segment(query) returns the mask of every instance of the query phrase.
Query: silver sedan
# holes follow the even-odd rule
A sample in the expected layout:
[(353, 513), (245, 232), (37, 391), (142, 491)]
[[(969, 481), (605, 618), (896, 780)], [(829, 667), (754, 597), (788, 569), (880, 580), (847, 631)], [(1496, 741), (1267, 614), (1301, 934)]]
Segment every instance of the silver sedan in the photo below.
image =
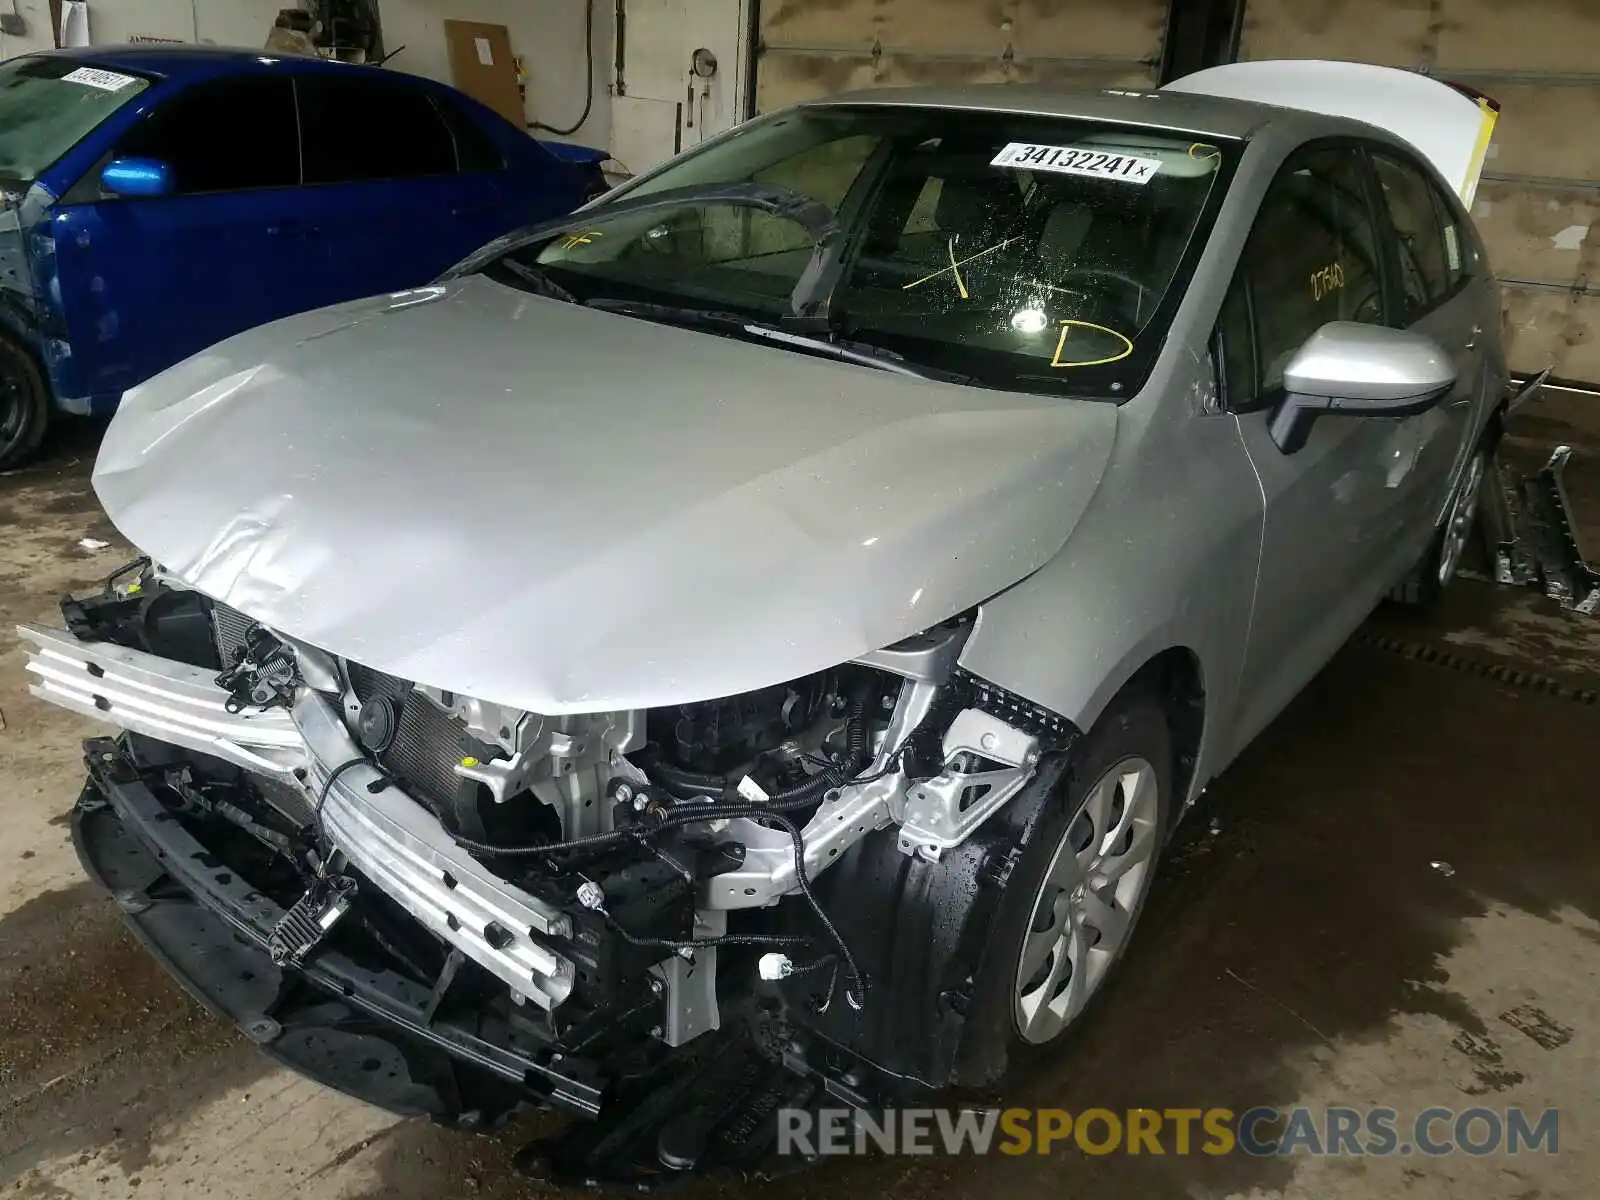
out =
[[(1126, 949), (1168, 833), (1200, 792), (1300, 690), (1383, 597), (1428, 604), (1457, 571), (1506, 389), (1497, 289), (1468, 211), (1479, 104), (1408, 75), (1405, 129), (1200, 91), (1053, 93), (1022, 89), (868, 93), (790, 108), (740, 127), (570, 217), (492, 243), (433, 286), (294, 317), (223, 342), (129, 394), (105, 441), (94, 483), (111, 519), (152, 561), (68, 610), (70, 633), (30, 627), (40, 693), (130, 731), (95, 762), (79, 839), (93, 865), (109, 819), (176, 862), (180, 832), (273, 899), (233, 920), (276, 964), (338, 994), (342, 929), (372, 927), (371, 954), (424, 993), (474, 972), (472, 1053), (439, 1032), (436, 1001), (422, 1039), (466, 1081), (438, 1106), (494, 1106), (482, 1074), (604, 1121), (608, 1110), (558, 1064), (588, 1057), (593, 1076), (774, 1020), (800, 1045), (830, 1048), (810, 1070), (882, 1091), (988, 1080), (1063, 1037)], [(422, 1054), (404, 1004), (371, 1002), (367, 1018)], [(227, 908), (223, 887), (202, 871), (180, 881), (203, 909)]]

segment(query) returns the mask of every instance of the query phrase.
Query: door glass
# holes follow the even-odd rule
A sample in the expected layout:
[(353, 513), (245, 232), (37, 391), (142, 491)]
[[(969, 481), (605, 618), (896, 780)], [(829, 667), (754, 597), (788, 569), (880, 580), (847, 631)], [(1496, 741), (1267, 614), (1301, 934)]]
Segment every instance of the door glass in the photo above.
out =
[(417, 88), (389, 80), (318, 73), (299, 76), (295, 82), (302, 133), (305, 182), (311, 184), (410, 178), (455, 173), (456, 144), (428, 94)]
[(499, 149), (472, 117), (446, 98), (439, 98), (439, 113), (445, 120), (455, 144), (457, 167), (461, 172), (494, 171), (505, 169), (505, 161)]
[(1373, 154), (1373, 161), (1389, 213), (1397, 234), (1401, 288), (1406, 307), (1400, 317), (1402, 323), (1408, 323), (1442, 297), (1449, 288), (1451, 280), (1445, 237), (1435, 205), (1433, 186), (1418, 169), (1386, 153)]
[(171, 170), (176, 194), (195, 194), (293, 186), (299, 184), (299, 157), (292, 85), (286, 76), (258, 76), (219, 80), (194, 86), (172, 98), (124, 136), (116, 150), (118, 156), (150, 157), (166, 163)]
[(1304, 342), (1324, 324), (1335, 321), (1381, 324), (1384, 320), (1381, 277), (1375, 246), (1375, 229), (1356, 152), (1342, 148), (1315, 148), (1298, 152), (1285, 165), (1268, 190), (1240, 263), (1241, 278), (1250, 291), (1256, 323), (1258, 390), (1265, 393), (1281, 387), (1284, 367)]

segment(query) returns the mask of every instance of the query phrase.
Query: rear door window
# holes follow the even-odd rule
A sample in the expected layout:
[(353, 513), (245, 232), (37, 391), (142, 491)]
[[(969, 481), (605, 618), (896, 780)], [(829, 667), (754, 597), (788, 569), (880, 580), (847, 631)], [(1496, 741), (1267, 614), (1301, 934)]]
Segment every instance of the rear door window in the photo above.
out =
[(188, 195), (296, 186), (300, 181), (299, 150), (292, 83), (287, 76), (260, 75), (222, 79), (195, 85), (171, 98), (123, 136), (115, 152), (117, 156), (152, 158), (166, 163), (173, 176), (175, 194)]
[(404, 179), (451, 174), (457, 170), (456, 142), (427, 92), (391, 79), (375, 78), (357, 67), (352, 74), (310, 72), (295, 79), (303, 144), (304, 175), (307, 184), (319, 184)]
[(1405, 307), (1398, 317), (1405, 324), (1424, 313), (1450, 291), (1461, 270), (1461, 245), (1458, 231), (1451, 223), (1450, 234), (1455, 243), (1452, 256), (1434, 185), (1417, 166), (1385, 151), (1373, 153), (1372, 159), (1391, 222), (1396, 232), (1400, 288)]
[(505, 169), (505, 161), (501, 152), (489, 136), (470, 115), (446, 97), (435, 97), (435, 101), (454, 141), (457, 167), (461, 172), (494, 171)]

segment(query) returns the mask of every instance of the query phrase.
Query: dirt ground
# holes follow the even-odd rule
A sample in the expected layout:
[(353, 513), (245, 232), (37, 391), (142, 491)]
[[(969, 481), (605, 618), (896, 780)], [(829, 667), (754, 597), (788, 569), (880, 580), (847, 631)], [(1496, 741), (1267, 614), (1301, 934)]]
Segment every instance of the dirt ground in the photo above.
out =
[[(1600, 834), (1592, 750), (1600, 733), (1600, 620), (1566, 616), (1534, 594), (1461, 580), (1440, 613), (1424, 622), (1382, 612), (1207, 796), (1180, 836), (1120, 977), (1062, 1060), (1038, 1070), (1008, 1104), (1088, 1108), (1384, 1104), (1411, 1115), (1431, 1105), (1560, 1108), (1558, 1155), (1298, 1159), (1130, 1155), (860, 1161), (837, 1164), (762, 1189), (769, 1200), (882, 1193), (900, 1196), (1203, 1200), (1315, 1197), (1522, 1200), (1592, 1197), (1600, 1169), (1595, 1133), (1600, 1090)], [(125, 549), (99, 511), (87, 482), (97, 430), (65, 426), (45, 463), (0, 479), (0, 1071), (0, 1196), (274, 1200), (288, 1194), (319, 1198), (505, 1197), (538, 1194), (507, 1169), (519, 1130), (477, 1139), (387, 1117), (268, 1065), (237, 1032), (201, 1012), (124, 933), (114, 905), (81, 879), (65, 823), (79, 784), (78, 743), (91, 726), (27, 697), (14, 621), (53, 618), (58, 594), (91, 583), (123, 560)], [(1535, 461), (1557, 439), (1581, 447), (1570, 478), (1590, 546), (1600, 549), (1600, 399), (1547, 398), (1517, 423), (1512, 450)]]

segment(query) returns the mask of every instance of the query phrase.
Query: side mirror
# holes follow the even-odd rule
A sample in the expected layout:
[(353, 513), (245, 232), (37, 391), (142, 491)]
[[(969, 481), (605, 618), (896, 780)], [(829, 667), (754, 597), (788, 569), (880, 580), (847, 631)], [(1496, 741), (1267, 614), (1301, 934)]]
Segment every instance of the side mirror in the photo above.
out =
[(1316, 420), (1325, 415), (1398, 418), (1425, 412), (1450, 391), (1456, 382), (1456, 367), (1442, 348), (1430, 338), (1412, 332), (1350, 322), (1332, 322), (1319, 329), (1295, 354), (1283, 372), (1285, 394), (1272, 413), (1268, 431), (1281, 451), (1292, 454), (1303, 447)]
[(121, 197), (157, 197), (169, 194), (173, 188), (172, 171), (166, 163), (155, 159), (132, 157), (122, 157), (111, 160), (101, 171), (100, 182), (105, 191)]

